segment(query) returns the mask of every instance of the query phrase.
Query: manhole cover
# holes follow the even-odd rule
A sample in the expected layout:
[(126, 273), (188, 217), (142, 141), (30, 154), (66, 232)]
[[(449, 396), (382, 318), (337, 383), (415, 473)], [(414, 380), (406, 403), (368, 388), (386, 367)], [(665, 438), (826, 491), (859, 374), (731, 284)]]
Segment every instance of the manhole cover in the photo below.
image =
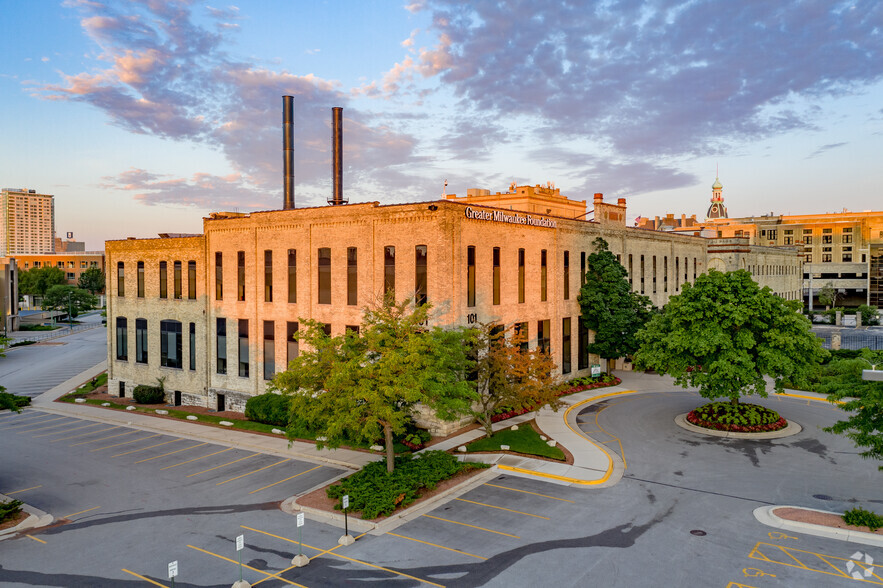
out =
[(707, 534), (704, 530), (695, 529), (690, 531), (691, 534), (695, 536), (704, 536)]
[(828, 501), (834, 500), (831, 496), (824, 494), (814, 494), (813, 497), (814, 498), (821, 500)]

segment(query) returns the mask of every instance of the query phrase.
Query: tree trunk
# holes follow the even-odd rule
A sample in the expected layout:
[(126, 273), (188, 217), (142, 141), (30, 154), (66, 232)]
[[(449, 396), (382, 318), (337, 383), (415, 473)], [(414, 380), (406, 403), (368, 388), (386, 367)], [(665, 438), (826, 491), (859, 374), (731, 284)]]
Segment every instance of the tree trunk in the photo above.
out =
[(492, 437), (493, 431), (492, 427), (493, 423), (492, 419), (488, 418), (488, 419), (481, 421), (483, 427), (485, 432), (486, 438)]
[(735, 398), (731, 398), (730, 403), (735, 406), (739, 404), (739, 398), (737, 397), (733, 397)]
[(393, 443), (393, 436), (390, 424), (384, 424), (384, 433), (386, 450), (387, 472), (392, 473), (394, 469), (394, 461), (395, 457)]

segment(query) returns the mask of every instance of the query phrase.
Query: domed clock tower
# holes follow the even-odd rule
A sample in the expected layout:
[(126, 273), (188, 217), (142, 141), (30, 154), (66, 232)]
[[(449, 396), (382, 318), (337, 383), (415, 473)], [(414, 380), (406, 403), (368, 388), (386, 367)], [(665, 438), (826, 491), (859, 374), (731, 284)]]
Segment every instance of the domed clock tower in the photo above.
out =
[(717, 177), (712, 187), (713, 192), (711, 200), (711, 204), (708, 210), (706, 217), (708, 219), (713, 219), (728, 218), (727, 210), (723, 202), (722, 191), (722, 185)]

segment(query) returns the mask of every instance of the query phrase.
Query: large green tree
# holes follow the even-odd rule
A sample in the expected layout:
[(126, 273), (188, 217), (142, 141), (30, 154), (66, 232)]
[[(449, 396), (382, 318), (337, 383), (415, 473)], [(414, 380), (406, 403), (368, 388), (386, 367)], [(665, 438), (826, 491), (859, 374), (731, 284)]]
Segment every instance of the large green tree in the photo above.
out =
[[(840, 408), (850, 415), (824, 430), (829, 432), (847, 435), (858, 447), (867, 448), (860, 455), (865, 458), (883, 459), (883, 382), (862, 380), (862, 371), (872, 367), (879, 369), (883, 368), (883, 352), (877, 351), (863, 350), (860, 358), (837, 361), (831, 374), (817, 387), (817, 391), (828, 394), (829, 401), (838, 403)], [(878, 467), (883, 472), (883, 465)]]
[(305, 328), (298, 338), (308, 346), (284, 371), (276, 375), (268, 388), (290, 395), (292, 399), (291, 410), (299, 421), (326, 438), (319, 444), (335, 447), (353, 439), (373, 442), (381, 437), (385, 439), (387, 470), (391, 472), (394, 467), (393, 436), (404, 432), (411, 421), (414, 405), (422, 403), (434, 409), (441, 419), (452, 419), (468, 412), (476, 394), (464, 375), (471, 364), (467, 357), (466, 330), (426, 326), (430, 309), (429, 304), (414, 308), (410, 301), (399, 303), (387, 302), (364, 309), (364, 318), (358, 333), (350, 331), (337, 337), (326, 336), (322, 324), (311, 320), (301, 321)]
[(478, 395), (478, 401), (472, 406), (471, 413), (482, 426), (487, 437), (492, 436), (492, 416), (501, 410), (519, 410), (550, 405), (557, 409), (558, 404), (555, 382), (552, 375), (555, 365), (549, 354), (539, 349), (531, 350), (527, 348), (524, 335), (489, 322), (473, 330), (472, 349), (475, 363), (471, 370), (472, 380)]
[(59, 285), (63, 285), (67, 283), (65, 272), (61, 269), (53, 266), (47, 266), (40, 268), (34, 268), (24, 271), (19, 274), (19, 291), (23, 294), (33, 295), (43, 297), (51, 286)]
[(650, 318), (652, 305), (649, 298), (633, 291), (628, 282), (628, 275), (626, 270), (609, 250), (607, 242), (599, 237), (594, 240), (595, 251), (588, 258), (588, 265), (584, 284), (580, 290), (578, 298), (581, 310), (581, 319), (588, 329), (594, 332), (594, 342), (587, 345), (587, 350), (605, 359), (609, 372), (609, 360), (633, 355), (638, 348), (637, 333)]
[(741, 396), (755, 394), (766, 398), (765, 376), (772, 378), (774, 392), (782, 392), (786, 381), (797, 384), (806, 383), (806, 376), (826, 355), (820, 340), (811, 331), (809, 321), (800, 314), (800, 301), (787, 301), (775, 295), (768, 287), (760, 288), (745, 270), (723, 273), (713, 270), (697, 278), (694, 284), (685, 284), (682, 293), (671, 298), (661, 314), (654, 316), (637, 337), (641, 347), (634, 356), (636, 367), (671, 375), (680, 386), (697, 387), (702, 396), (710, 399), (727, 398), (736, 405)]
[(94, 267), (90, 267), (81, 273), (78, 279), (78, 287), (81, 289), (86, 290), (93, 294), (97, 294), (103, 291), (105, 287), (105, 274), (100, 268)]
[(97, 297), (84, 290), (68, 285), (54, 285), (47, 290), (43, 298), (42, 307), (45, 310), (53, 310), (66, 312), (70, 311), (72, 318), (75, 318), (80, 312), (94, 308), (98, 301)]

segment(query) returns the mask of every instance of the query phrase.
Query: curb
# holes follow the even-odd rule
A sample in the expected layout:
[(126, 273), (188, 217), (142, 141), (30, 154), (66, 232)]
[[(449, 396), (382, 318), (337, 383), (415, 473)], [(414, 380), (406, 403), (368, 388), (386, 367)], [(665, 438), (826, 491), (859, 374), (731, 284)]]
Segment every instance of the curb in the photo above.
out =
[[(362, 533), (370, 533), (374, 535), (382, 535), (420, 516), (426, 511), (433, 509), (441, 502), (456, 498), (491, 479), (497, 476), (499, 472), (497, 467), (493, 466), (475, 475), (465, 482), (452, 487), (416, 505), (407, 508), (388, 517), (384, 520), (377, 523), (354, 517), (348, 517), (348, 525), (351, 530), (356, 530)], [(327, 511), (297, 504), (297, 495), (284, 501), (281, 506), (282, 510), (289, 514), (306, 513), (312, 519), (343, 528), (344, 524), (344, 515), (340, 513)], [(350, 474), (346, 473), (321, 485), (325, 486)]]
[(779, 508), (792, 508), (828, 514), (843, 515), (839, 513), (809, 508), (784, 505), (775, 505), (755, 508), (753, 514), (760, 523), (777, 528), (782, 528), (817, 536), (855, 543), (879, 547), (883, 547), (883, 535), (853, 530), (835, 528), (822, 525), (787, 520), (777, 516), (774, 511)]
[[(30, 515), (27, 518), (16, 526), (0, 531), (0, 541), (14, 537), (18, 533), (28, 530), (48, 526), (55, 520), (53, 516), (27, 504), (22, 504), (22, 510)], [(8, 496), (0, 494), (0, 502), (4, 502), (11, 500)]]
[(686, 417), (688, 413), (684, 413), (675, 417), (674, 421), (677, 426), (689, 431), (710, 436), (728, 438), (762, 440), (775, 439), (787, 437), (795, 435), (802, 431), (802, 427), (796, 422), (789, 420), (786, 427), (777, 431), (749, 433), (726, 431), (720, 431), (697, 426), (687, 421)]

